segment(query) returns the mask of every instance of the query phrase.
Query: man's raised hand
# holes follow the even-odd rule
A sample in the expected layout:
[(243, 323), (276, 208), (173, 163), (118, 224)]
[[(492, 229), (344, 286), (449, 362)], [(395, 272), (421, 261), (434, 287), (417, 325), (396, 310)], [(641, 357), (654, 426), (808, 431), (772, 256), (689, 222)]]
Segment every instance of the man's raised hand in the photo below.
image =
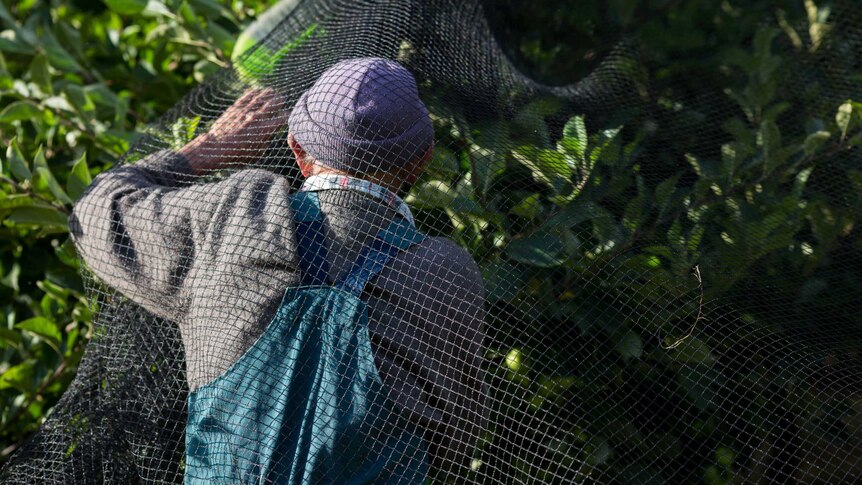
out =
[(243, 95), (218, 118), (214, 121), (207, 132), (193, 140), (181, 149), (180, 153), (187, 159), (194, 170), (199, 173), (211, 170), (216, 170), (249, 163), (260, 158), (273, 136), (287, 123), (288, 113), (285, 109), (285, 99), (269, 88), (251, 90)]

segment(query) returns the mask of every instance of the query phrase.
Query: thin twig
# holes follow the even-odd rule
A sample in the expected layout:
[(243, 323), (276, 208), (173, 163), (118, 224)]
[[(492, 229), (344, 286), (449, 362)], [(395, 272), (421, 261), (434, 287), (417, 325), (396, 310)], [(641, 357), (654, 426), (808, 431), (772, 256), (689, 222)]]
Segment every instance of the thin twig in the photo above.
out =
[(49, 386), (62, 376), (67, 366), (67, 359), (64, 357), (59, 366), (55, 370), (40, 386), (19, 408), (14, 415), (9, 418), (7, 422), (9, 424), (14, 423), (27, 409), (47, 388)]
[(663, 339), (660, 344), (663, 349), (670, 350), (678, 347), (693, 335), (693, 334), (698, 322), (703, 318), (702, 313), (703, 307), (704, 293), (701, 274), (699, 269), (699, 265), (695, 265), (693, 269), (694, 275), (698, 282), (698, 288), (700, 292), (700, 296), (698, 304), (698, 309), (697, 316), (686, 334), (678, 338), (671, 344), (665, 345)]

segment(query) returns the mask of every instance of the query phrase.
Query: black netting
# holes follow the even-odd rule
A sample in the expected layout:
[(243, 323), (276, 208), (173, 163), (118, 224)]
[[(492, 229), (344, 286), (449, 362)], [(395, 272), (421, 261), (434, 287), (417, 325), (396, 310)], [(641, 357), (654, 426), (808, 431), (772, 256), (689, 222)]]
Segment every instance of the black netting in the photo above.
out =
[[(515, 68), (485, 15), (492, 2), (289, 0), (278, 5), (238, 45), (233, 66), (208, 80), (151, 127), (118, 167), (99, 177), (76, 208), (71, 227), (87, 271), (97, 326), (75, 380), (47, 421), (2, 470), (4, 483), (202, 483), (605, 483), (609, 484), (858, 483), (862, 474), (862, 357), (860, 228), (859, 109), (847, 99), (862, 99), (859, 65), (862, 19), (855, 2), (835, 2), (827, 12), (810, 2), (734, 30), (736, 38), (714, 38), (704, 25), (702, 46), (668, 55), (665, 33), (633, 27), (599, 48), (588, 75), (572, 85), (549, 87)], [(699, 56), (721, 42), (739, 44), (719, 70)], [(735, 6), (715, 1), (716, 19), (732, 22)]]

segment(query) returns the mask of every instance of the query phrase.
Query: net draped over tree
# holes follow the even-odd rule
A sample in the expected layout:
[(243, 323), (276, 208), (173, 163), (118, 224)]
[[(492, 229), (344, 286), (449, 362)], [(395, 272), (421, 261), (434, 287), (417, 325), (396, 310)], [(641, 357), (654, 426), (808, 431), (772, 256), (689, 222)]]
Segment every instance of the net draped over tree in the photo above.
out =
[[(641, 41), (644, 32), (622, 32), (587, 76), (571, 86), (543, 86), (515, 68), (496, 39), (490, 2), (438, 0), (358, 1), (308, 0), (282, 2), (239, 44), (233, 65), (211, 77), (153, 126), (115, 168), (93, 184), (105, 207), (78, 206), (79, 218), (99, 209), (116, 216), (77, 236), (95, 316), (95, 332), (73, 383), (40, 430), (17, 452), (0, 474), (4, 483), (177, 483), (202, 466), (186, 433), (189, 423), (211, 431), (214, 423), (193, 418), (189, 397), (211, 399), (224, 416), (240, 415), (245, 402), (241, 382), (231, 398), (199, 392), (249, 358), (262, 362), (303, 348), (259, 346), (286, 292), (301, 282), (301, 223), (315, 223), (315, 209), (294, 200), (304, 186), (288, 136), (299, 108), (313, 110), (314, 99), (301, 98), (327, 70), (344, 60), (373, 57), (396, 61), (411, 73), (430, 116), (434, 147), (427, 169), (403, 196), (417, 231), (388, 225), (405, 214), (359, 190), (319, 191), (325, 230), (329, 277), (350, 287), (355, 263), (381, 240), (399, 250), (352, 301), (368, 311), (369, 355), (359, 336), (343, 349), (347, 365), (320, 371), (334, 380), (368, 374), (372, 404), (385, 402), (392, 419), (362, 414), (356, 392), (344, 394), (358, 440), (320, 460), (340, 466), (366, 455), (396, 462), (391, 482), (664, 484), (687, 483), (856, 483), (862, 476), (862, 329), (858, 309), (862, 290), (860, 241), (862, 113), (859, 54), (862, 43), (862, 16), (849, 0), (809, 15), (807, 25), (739, 25), (750, 42), (727, 60), (728, 72), (704, 71), (701, 86), (682, 83), (702, 68), (696, 57), (668, 60)], [(310, 154), (324, 161), (343, 157), (357, 176), (372, 177), (376, 160), (421, 158), (423, 145), (402, 154), (386, 144), (397, 128), (364, 135), (376, 143), (360, 149), (329, 140), (307, 143)], [(261, 460), (262, 451), (241, 440), (265, 432), (273, 423), (257, 421), (224, 450), (234, 461)], [(194, 171), (178, 152), (207, 138), (205, 155), (227, 163)], [(276, 453), (268, 463), (276, 482), (293, 477), (297, 461)], [(232, 123), (254, 123), (254, 142), (223, 135)], [(331, 120), (295, 133), (300, 144), (326, 131)], [(341, 483), (334, 467), (309, 476), (318, 483)], [(87, 259), (93, 239), (113, 258)], [(145, 187), (133, 194), (113, 189), (108, 181)], [(404, 125), (400, 114), (378, 121), (385, 127)], [(322, 332), (310, 319), (303, 331)]]

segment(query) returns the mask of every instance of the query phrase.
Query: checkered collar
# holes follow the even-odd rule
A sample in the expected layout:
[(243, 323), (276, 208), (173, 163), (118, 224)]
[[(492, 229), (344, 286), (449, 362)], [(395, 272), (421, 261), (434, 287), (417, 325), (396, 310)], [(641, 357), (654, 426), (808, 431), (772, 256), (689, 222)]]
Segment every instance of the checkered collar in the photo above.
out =
[(321, 174), (307, 177), (300, 190), (312, 192), (327, 190), (351, 190), (358, 191), (379, 199), (386, 203), (408, 221), (411, 225), (415, 225), (413, 216), (407, 204), (393, 192), (375, 183), (366, 180), (339, 174)]

